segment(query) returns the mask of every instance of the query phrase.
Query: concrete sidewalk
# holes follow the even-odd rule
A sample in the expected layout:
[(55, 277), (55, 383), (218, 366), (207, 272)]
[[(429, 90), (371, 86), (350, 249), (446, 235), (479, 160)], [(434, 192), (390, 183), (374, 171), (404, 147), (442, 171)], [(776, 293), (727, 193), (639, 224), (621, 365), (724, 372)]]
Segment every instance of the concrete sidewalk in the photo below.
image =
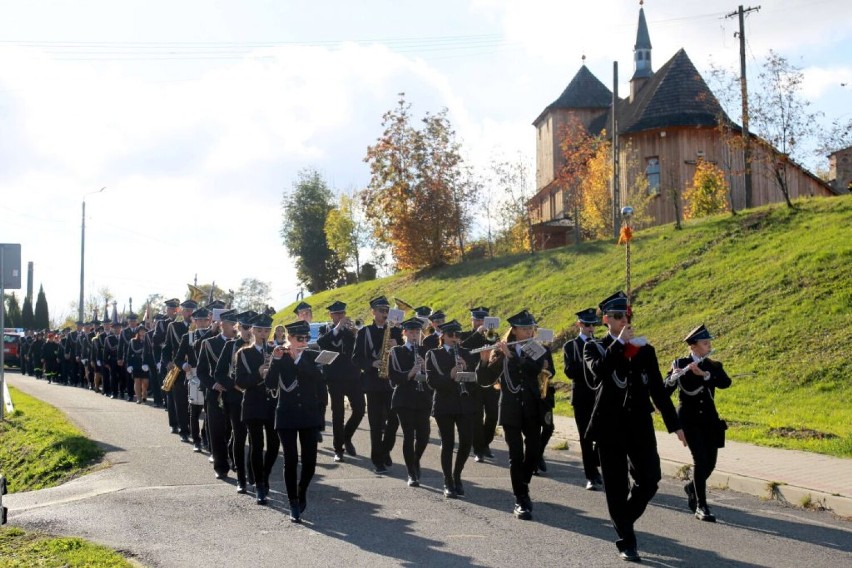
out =
[[(770, 448), (727, 440), (725, 448), (720, 449), (717, 466), (709, 481), (710, 485), (801, 506), (807, 501), (811, 506), (823, 508), (843, 517), (852, 517), (852, 460), (793, 450)], [(674, 435), (657, 431), (657, 442), (664, 475), (681, 476), (683, 465), (692, 465), (692, 459), (688, 449), (682, 445)], [(569, 442), (568, 452), (579, 456), (579, 436), (573, 417), (554, 416), (556, 429), (551, 442), (551, 447), (561, 439)]]

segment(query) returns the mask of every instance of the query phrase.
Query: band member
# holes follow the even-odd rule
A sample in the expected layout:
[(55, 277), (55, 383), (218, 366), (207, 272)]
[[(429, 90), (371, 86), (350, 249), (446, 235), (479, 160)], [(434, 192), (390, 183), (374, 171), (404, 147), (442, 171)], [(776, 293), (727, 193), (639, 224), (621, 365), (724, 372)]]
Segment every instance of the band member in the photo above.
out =
[(216, 390), (224, 393), (223, 399), (230, 426), (229, 454), (231, 458), (232, 468), (237, 473), (237, 492), (245, 495), (247, 482), (245, 445), (247, 437), (247, 429), (245, 424), (242, 420), (242, 405), (244, 389), (236, 385), (236, 353), (244, 346), (251, 342), (251, 320), (258, 315), (252, 311), (247, 311), (235, 315), (239, 325), (239, 336), (226, 342), (219, 357), (215, 372)]
[(127, 345), (127, 349), (125, 357), (125, 361), (129, 375), (133, 377), (134, 383), (134, 390), (137, 404), (141, 404), (146, 400), (149, 378), (149, 370), (156, 365), (153, 354), (153, 349), (151, 341), (147, 338), (147, 329), (143, 326), (138, 326), (135, 335)]
[(94, 388), (97, 393), (102, 394), (107, 394), (105, 389), (106, 385), (105, 381), (104, 356), (104, 351), (107, 334), (103, 325), (99, 325), (96, 329), (96, 334), (92, 341), (92, 348), (91, 355), (94, 366)]
[(216, 382), (215, 374), (220, 357), (227, 342), (235, 337), (235, 326), (237, 322), (236, 311), (228, 310), (220, 314), (220, 334), (202, 339), (197, 370), (198, 377), (205, 392), (205, 403), (206, 421), (210, 444), (210, 451), (217, 479), (224, 479), (228, 474), (229, 469), (228, 448), (228, 441), (230, 432), (228, 415), (226, 411), (224, 398), (227, 388)]
[(115, 322), (110, 325), (110, 333), (107, 337), (105, 343), (103, 363), (108, 375), (108, 384), (107, 391), (111, 400), (120, 396), (120, 374), (122, 370), (118, 363), (121, 357), (119, 351), (119, 335), (121, 331), (121, 323)]
[(55, 383), (59, 379), (60, 369), (60, 361), (63, 356), (60, 341), (60, 336), (58, 332), (49, 332), (47, 341), (44, 345), (41, 352), (42, 364), (45, 376), (49, 384)]
[(175, 364), (180, 366), (186, 375), (187, 389), (187, 397), (182, 404), (188, 404), (190, 429), (193, 443), (193, 451), (202, 452), (202, 438), (200, 426), (201, 413), (204, 407), (205, 394), (196, 371), (201, 352), (201, 344), (204, 339), (211, 336), (215, 333), (211, 328), (211, 314), (207, 308), (199, 308), (192, 313), (192, 317), (196, 330), (191, 329), (183, 335), (174, 358)]
[(180, 304), (181, 310), (181, 316), (168, 324), (165, 342), (162, 353), (162, 361), (166, 363), (167, 370), (171, 370), (175, 365), (179, 367), (179, 373), (170, 393), (170, 413), (174, 413), (177, 429), (172, 426), (172, 432), (179, 434), (182, 442), (188, 443), (190, 431), (188, 396), (185, 373), (180, 367), (184, 362), (176, 363), (176, 356), (182, 338), (190, 329), (192, 314), (198, 307), (196, 302), (192, 300), (186, 300)]
[(272, 355), (267, 344), (267, 339), (271, 329), (272, 318), (264, 313), (252, 319), (252, 340), (250, 344), (239, 349), (236, 354), (235, 369), (236, 385), (244, 390), (241, 419), (245, 422), (250, 440), (250, 463), (255, 484), (256, 500), (259, 505), (266, 505), (269, 488), (268, 480), (277, 457), (279, 446), (279, 439), (275, 431), (275, 410), (277, 401), (264, 381), (271, 362)]
[(42, 379), (44, 375), (44, 370), (42, 361), (43, 357), (42, 354), (45, 343), (45, 333), (42, 331), (37, 331), (33, 344), (30, 350), (30, 358), (34, 367), (34, 376), (38, 379)]
[(119, 353), (120, 359), (118, 363), (121, 368), (121, 383), (123, 386), (123, 395), (128, 401), (132, 401), (134, 397), (134, 391), (133, 393), (135, 379), (127, 369), (127, 354), (128, 346), (132, 338), (136, 336), (136, 333), (139, 326), (138, 316), (134, 313), (130, 313), (127, 317), (128, 326), (119, 332)]
[(441, 331), (440, 326), (444, 324), (446, 320), (446, 317), (443, 311), (437, 309), (437, 311), (430, 313), (427, 317), (430, 323), (431, 333), (426, 336), (423, 340), (423, 347), (428, 351), (439, 347), (440, 343)]
[[(363, 418), (366, 404), (362, 385), (360, 379), (360, 370), (352, 361), (356, 340), (354, 323), (346, 315), (346, 303), (336, 301), (327, 308), (332, 322), (327, 332), (318, 338), (317, 343), (321, 349), (341, 353), (334, 361), (322, 369), (331, 402), (334, 462), (344, 462), (344, 450), (351, 456), (357, 455), (352, 438)], [(344, 397), (348, 399), (351, 412), (349, 419), (344, 423), (345, 408)]]
[(60, 380), (62, 384), (67, 385), (75, 384), (76, 379), (75, 369), (76, 371), (76, 364), (74, 360), (75, 354), (76, 332), (72, 332), (70, 326), (62, 329), (59, 343), (62, 349), (61, 358), (61, 375)]
[(553, 365), (549, 350), (537, 359), (527, 355), (521, 342), (531, 341), (535, 334), (536, 320), (526, 309), (507, 319), (511, 328), (504, 341), (498, 342), (496, 349), (480, 352), (481, 361), (477, 369), (477, 379), (484, 387), (500, 382), (499, 419), (509, 451), (509, 468), (515, 503), (513, 513), (518, 519), (527, 520), (532, 518), (532, 504), (529, 494), (529, 483), (541, 455), (541, 427), (552, 423), (552, 411), (542, 393), (542, 380), (546, 381), (543, 374), (552, 373)]
[[(303, 301), (301, 301), (295, 308), (293, 311), (296, 316), (297, 321), (304, 321), (310, 325), (313, 319), (312, 308), (310, 305)], [(327, 403), (327, 397), (322, 403), (322, 415), (323, 419), (321, 428), (316, 431), (317, 442), (322, 443), (323, 439), (322, 432), (325, 428), (325, 419)], [(309, 336), (310, 334), (310, 328), (309, 330)]]
[(397, 413), (403, 434), (402, 451), (408, 475), (408, 487), (418, 487), (421, 473), (420, 460), (429, 442), (430, 430), (430, 411), (432, 404), (432, 392), (426, 383), (425, 364), (425, 349), (421, 346), (422, 321), (412, 317), (401, 324), (405, 341), (403, 345), (393, 347), (390, 352), (389, 379), (394, 388), (391, 403), (392, 410)]
[(715, 467), (719, 448), (724, 446), (724, 431), (726, 424), (720, 420), (715, 404), (715, 389), (725, 389), (731, 385), (731, 380), (723, 368), (722, 363), (709, 359), (712, 349), (711, 341), (713, 337), (703, 324), (691, 331), (684, 340), (689, 346), (690, 353), (686, 357), (675, 359), (666, 378), (666, 389), (670, 393), (677, 389), (679, 396), (677, 412), (694, 462), (693, 479), (684, 486), (688, 499), (688, 506), (699, 520), (715, 523), (716, 517), (710, 512), (706, 499), (706, 482)]
[[(476, 394), (477, 398), (477, 411), (474, 419), (473, 442), (473, 451), (476, 462), (485, 462), (487, 458), (493, 459), (493, 454), (489, 446), (494, 439), (498, 416), (498, 406), (500, 391), (496, 388), (490, 386), (479, 390)], [(481, 346), (489, 342), (485, 336), (487, 331), (484, 325), (484, 318), (489, 316), (489, 308), (482, 306), (471, 308), (471, 318), (472, 330), (461, 333), (461, 342), (468, 348), (475, 347), (467, 343), (475, 334), (479, 334), (481, 339), (476, 346)], [(475, 368), (479, 358), (474, 354), (467, 362), (470, 369)]]
[(597, 391), (595, 403), (587, 434), (597, 445), (608, 510), (618, 537), (616, 545), (623, 560), (637, 562), (641, 560), (638, 554), (634, 525), (657, 490), (661, 475), (660, 460), (656, 447), (656, 439), (651, 415), (653, 408), (649, 401), (649, 396), (661, 414), (668, 431), (674, 432), (685, 446), (685, 438), (672, 402), (665, 390), (654, 347), (640, 340), (635, 340), (629, 316), (627, 296), (621, 291), (601, 301), (599, 306), (609, 332), (603, 339), (588, 341), (584, 347), (584, 358)]
[[(475, 383), (459, 382), (465, 376), (458, 374), (468, 369), (464, 357), (466, 351), (458, 346), (461, 330), (461, 326), (455, 319), (440, 326), (441, 338), (441, 346), (429, 351), (426, 356), (426, 372), (428, 385), (434, 390), (432, 409), (432, 415), (437, 422), (441, 439), (441, 465), (444, 476), (444, 496), (449, 499), (464, 496), (464, 490), (461, 479), (462, 472), (472, 447), (473, 425), (473, 418), (477, 409), (475, 399), (471, 394), (472, 390), (480, 387)], [(458, 431), (459, 443), (455, 466), (452, 464), (456, 430)]]
[[(380, 377), (379, 371), (383, 364), (383, 349), (389, 309), (389, 302), (383, 295), (369, 301), (374, 320), (372, 324), (365, 326), (357, 332), (353, 361), (361, 370), (362, 385), (366, 394), (368, 422), (370, 427), (371, 449), (371, 459), (376, 473), (383, 475), (392, 464), (390, 454), (395, 442), (396, 433), (399, 425), (398, 418), (391, 410), (392, 387), (388, 379)], [(400, 343), (402, 338), (401, 329), (392, 326), (388, 331), (388, 349)]]
[(576, 338), (564, 344), (563, 350), (565, 375), (572, 381), (572, 391), (571, 402), (580, 440), (580, 445), (587, 490), (598, 490), (602, 488), (602, 479), (600, 475), (598, 457), (592, 442), (586, 434), (587, 427), (591, 416), (595, 400), (595, 391), (592, 387), (590, 375), (583, 358), (584, 348), (587, 341), (594, 340), (594, 327), (600, 323), (594, 308), (589, 308), (576, 313), (577, 319), (576, 326), (579, 332)]
[[(322, 425), (322, 403), (327, 399), (326, 388), (320, 370), (315, 362), (316, 352), (307, 350), (307, 344), (310, 339), (310, 325), (305, 321), (297, 321), (287, 325), (288, 347), (276, 346), (272, 355), (273, 359), (265, 381), (266, 390), (276, 391), (277, 403), (274, 426), (284, 451), (284, 480), (290, 507), (290, 521), (299, 523), (307, 504), (307, 490), (315, 471), (317, 456), (317, 445), (316, 432)], [(302, 464), (301, 475), (297, 475), (299, 460)]]
[(155, 358), (157, 362), (156, 369), (152, 383), (154, 385), (153, 392), (155, 406), (165, 405), (168, 415), (169, 426), (173, 432), (177, 432), (177, 419), (174, 405), (168, 404), (173, 392), (162, 392), (162, 384), (168, 370), (168, 361), (164, 362), (163, 353), (168, 337), (168, 326), (175, 319), (181, 300), (174, 298), (165, 301), (165, 307), (166, 313), (158, 318), (155, 315), (155, 323), (152, 338)]

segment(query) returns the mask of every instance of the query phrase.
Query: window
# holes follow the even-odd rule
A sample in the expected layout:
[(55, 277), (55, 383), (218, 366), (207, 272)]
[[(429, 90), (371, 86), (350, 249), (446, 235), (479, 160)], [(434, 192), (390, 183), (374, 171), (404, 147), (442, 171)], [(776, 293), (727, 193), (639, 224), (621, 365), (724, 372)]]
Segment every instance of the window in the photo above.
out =
[(646, 171), (645, 171), (648, 183), (648, 195), (659, 195), (660, 191), (660, 166), (658, 157), (651, 157), (646, 159)]

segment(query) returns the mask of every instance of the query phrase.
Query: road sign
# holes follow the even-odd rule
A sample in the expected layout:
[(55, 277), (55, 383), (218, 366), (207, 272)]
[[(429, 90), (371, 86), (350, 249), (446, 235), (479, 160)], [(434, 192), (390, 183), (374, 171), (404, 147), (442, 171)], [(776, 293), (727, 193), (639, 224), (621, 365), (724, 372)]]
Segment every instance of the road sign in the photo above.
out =
[(21, 244), (6, 244), (0, 243), (0, 256), (2, 256), (2, 273), (0, 273), (0, 279), (2, 279), (2, 288), (9, 289), (21, 289)]

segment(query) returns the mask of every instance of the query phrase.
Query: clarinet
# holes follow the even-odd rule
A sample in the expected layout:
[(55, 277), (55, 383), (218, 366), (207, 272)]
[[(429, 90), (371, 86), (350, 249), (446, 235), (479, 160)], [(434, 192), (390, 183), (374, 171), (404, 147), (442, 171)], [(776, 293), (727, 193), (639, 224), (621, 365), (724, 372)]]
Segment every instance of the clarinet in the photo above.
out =
[[(453, 354), (457, 365), (460, 358), (458, 343), (454, 343), (452, 347), (453, 349)], [(460, 396), (469, 396), (470, 393), (467, 390), (465, 382), (460, 382)]]

